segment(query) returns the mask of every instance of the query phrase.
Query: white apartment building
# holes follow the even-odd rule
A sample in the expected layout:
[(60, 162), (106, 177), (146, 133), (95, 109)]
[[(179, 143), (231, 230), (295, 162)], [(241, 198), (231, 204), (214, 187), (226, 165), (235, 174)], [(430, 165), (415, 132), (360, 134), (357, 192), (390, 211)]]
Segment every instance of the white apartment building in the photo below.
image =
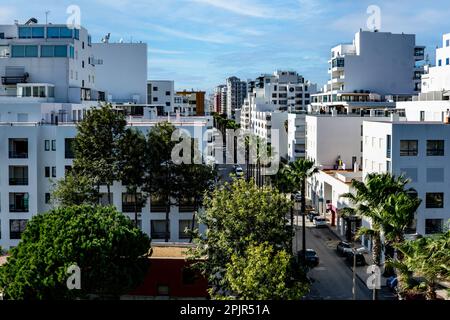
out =
[[(364, 152), (363, 157), (366, 164), (363, 168), (363, 177), (372, 172), (389, 172), (397, 176), (402, 174), (411, 180), (409, 186), (414, 188), (422, 202), (416, 214), (415, 223), (412, 229), (419, 234), (426, 235), (443, 231), (444, 225), (450, 218), (450, 192), (449, 188), (450, 178), (450, 124), (442, 122), (432, 122), (428, 121), (418, 122), (414, 121), (402, 122), (395, 121), (383, 122), (364, 121), (363, 128), (368, 143), (364, 145)], [(375, 145), (371, 143), (372, 140), (379, 141)]]
[(422, 76), (421, 83), (422, 93), (448, 91), (450, 87), (450, 33), (442, 35), (442, 47), (436, 49), (436, 62), (435, 67), (430, 67), (427, 73)]
[(424, 59), (424, 46), (416, 46), (414, 34), (394, 34), (387, 32), (358, 31), (355, 36), (351, 44), (341, 44), (332, 48), (328, 72), (331, 78), (324, 87), (322, 92), (314, 95), (311, 105), (311, 110), (328, 112), (331, 107), (336, 108), (341, 113), (352, 113), (354, 109), (369, 108), (394, 107), (394, 102), (408, 100), (420, 91), (421, 77), (425, 69), (417, 64)]
[[(252, 116), (253, 133), (257, 136), (261, 138), (274, 148), (276, 153), (282, 158), (287, 159), (287, 129), (286, 125), (288, 118), (288, 113), (279, 111), (252, 111), (251, 118)], [(272, 137), (273, 130), (278, 130), (278, 140), (279, 141), (275, 140), (276, 136)], [(275, 146), (276, 142), (279, 146)]]
[(101, 57), (102, 63), (96, 66), (96, 83), (98, 87), (103, 89), (108, 92), (108, 101), (116, 103), (131, 102), (138, 104), (143, 104), (147, 103), (147, 87), (146, 83), (147, 77), (147, 43), (116, 43), (102, 42), (92, 44), (93, 53), (95, 57)]
[(305, 130), (306, 124), (305, 120), (306, 112), (289, 112), (288, 115), (287, 149), (287, 161), (292, 162), (300, 158), (305, 158), (306, 147), (305, 146)]
[[(206, 130), (212, 129), (212, 117), (183, 117), (179, 114), (174, 117), (158, 117), (155, 108), (139, 101), (146, 98), (147, 75), (146, 61), (137, 69), (132, 68), (127, 72), (117, 65), (117, 52), (128, 53), (130, 57), (142, 57), (142, 44), (126, 45), (124, 50), (115, 44), (101, 43), (101, 49), (112, 47), (112, 57), (108, 57), (109, 50), (102, 51), (102, 56), (96, 56), (87, 29), (69, 29), (64, 25), (52, 24), (44, 25), (31, 22), (27, 24), (0, 25), (0, 75), (1, 79), (0, 96), (0, 246), (7, 248), (17, 245), (28, 220), (34, 215), (50, 209), (51, 180), (61, 179), (72, 164), (71, 144), (76, 134), (76, 122), (82, 120), (88, 109), (96, 106), (98, 102), (111, 99), (115, 107), (125, 110), (129, 126), (148, 131), (160, 121), (170, 121), (175, 127), (185, 129), (198, 140), (200, 149), (212, 150)], [(162, 237), (165, 215), (157, 199), (149, 199), (139, 216), (141, 229), (156, 241), (165, 241)], [(187, 237), (183, 232), (185, 227), (190, 225), (193, 213), (193, 207), (188, 204), (170, 209), (170, 241), (187, 241)], [(118, 181), (112, 188), (114, 205), (126, 215), (134, 219), (131, 209), (134, 199), (126, 193), (126, 189)], [(97, 72), (98, 66), (119, 70), (101, 70), (100, 74), (121, 75), (119, 83), (132, 83), (139, 78), (139, 85), (126, 86), (115, 92), (117, 83), (100, 80), (108, 89), (99, 86)], [(137, 51), (132, 54), (133, 45)]]
[(231, 119), (235, 119), (235, 110), (241, 107), (247, 94), (247, 83), (234, 76), (233, 76), (226, 79), (226, 111), (227, 117)]
[[(174, 80), (147, 80), (147, 104), (157, 108), (160, 115), (165, 115), (174, 112), (175, 99)], [(177, 99), (178, 106), (181, 107), (179, 104), (184, 102)]]
[[(269, 135), (269, 131), (261, 135), (262, 130), (269, 125), (271, 129), (275, 129), (279, 131), (280, 144), (280, 154), (284, 159), (288, 159), (288, 144), (287, 140), (288, 116), (288, 111), (296, 112), (306, 110), (309, 103), (311, 94), (316, 92), (316, 85), (311, 83), (295, 72), (291, 71), (277, 71), (272, 75), (263, 75), (259, 77), (254, 81), (248, 81), (248, 93), (241, 109), (241, 127), (245, 130), (249, 130), (262, 137)], [(270, 124), (264, 122), (265, 116), (272, 113)], [(299, 126), (299, 129), (305, 127)], [(301, 135), (301, 132), (296, 135)]]

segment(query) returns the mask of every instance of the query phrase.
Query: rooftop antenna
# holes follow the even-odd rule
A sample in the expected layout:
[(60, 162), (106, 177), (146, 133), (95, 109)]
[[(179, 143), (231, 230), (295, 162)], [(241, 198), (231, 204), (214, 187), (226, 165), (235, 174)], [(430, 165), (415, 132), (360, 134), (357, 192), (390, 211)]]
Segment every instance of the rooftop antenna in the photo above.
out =
[(46, 26), (48, 23), (48, 16), (50, 12), (48, 9), (46, 12), (45, 10), (46, 20)]

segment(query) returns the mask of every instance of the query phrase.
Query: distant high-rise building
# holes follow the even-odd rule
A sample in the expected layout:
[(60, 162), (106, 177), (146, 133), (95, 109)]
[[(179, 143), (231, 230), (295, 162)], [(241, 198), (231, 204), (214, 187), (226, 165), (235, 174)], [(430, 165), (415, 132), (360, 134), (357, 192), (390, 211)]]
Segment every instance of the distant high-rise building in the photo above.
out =
[(224, 99), (226, 105), (226, 85), (220, 85), (214, 88), (213, 99), (213, 111), (221, 115), (224, 111), (223, 104), (224, 106)]
[(226, 88), (227, 86), (226, 95), (226, 113), (228, 118), (233, 119), (235, 118), (235, 110), (241, 108), (247, 93), (247, 83), (234, 76), (231, 76), (226, 81)]

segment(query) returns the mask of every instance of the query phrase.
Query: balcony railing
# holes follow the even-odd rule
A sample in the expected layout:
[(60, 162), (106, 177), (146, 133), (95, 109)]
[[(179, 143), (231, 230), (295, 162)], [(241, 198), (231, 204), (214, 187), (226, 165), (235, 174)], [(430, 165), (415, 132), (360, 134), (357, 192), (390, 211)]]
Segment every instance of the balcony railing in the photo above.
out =
[(28, 206), (17, 206), (13, 204), (10, 204), (9, 209), (10, 212), (28, 212), (29, 210)]
[[(154, 239), (165, 239), (166, 237), (166, 232), (152, 232), (151, 234), (151, 238)], [(170, 233), (169, 231), (167, 238), (171, 239), (170, 238)]]
[(27, 81), (27, 76), (25, 75), (23, 76), (2, 76), (1, 78), (3, 86), (4, 85), (15, 85), (19, 83), (26, 83)]
[[(122, 203), (122, 212), (131, 213), (131, 212), (135, 212), (135, 204), (133, 203)], [(141, 212), (143, 207), (138, 205), (137, 208), (137, 212)]]
[(9, 151), (9, 158), (20, 158), (25, 159), (23, 158), (28, 158), (28, 152), (21, 152), (13, 151)]
[(166, 212), (166, 205), (162, 204), (151, 204), (150, 207), (151, 212)]
[(28, 185), (28, 178), (10, 178), (9, 181), (9, 185)]

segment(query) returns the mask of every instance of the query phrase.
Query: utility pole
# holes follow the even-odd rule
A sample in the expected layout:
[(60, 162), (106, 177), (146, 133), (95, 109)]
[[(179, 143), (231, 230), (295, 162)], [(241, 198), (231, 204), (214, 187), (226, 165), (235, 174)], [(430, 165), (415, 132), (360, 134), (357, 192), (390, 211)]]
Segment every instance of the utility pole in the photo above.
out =
[(352, 292), (353, 296), (353, 300), (356, 300), (356, 251), (355, 246), (353, 249), (352, 247), (353, 257), (353, 277), (352, 282), (353, 280)]

